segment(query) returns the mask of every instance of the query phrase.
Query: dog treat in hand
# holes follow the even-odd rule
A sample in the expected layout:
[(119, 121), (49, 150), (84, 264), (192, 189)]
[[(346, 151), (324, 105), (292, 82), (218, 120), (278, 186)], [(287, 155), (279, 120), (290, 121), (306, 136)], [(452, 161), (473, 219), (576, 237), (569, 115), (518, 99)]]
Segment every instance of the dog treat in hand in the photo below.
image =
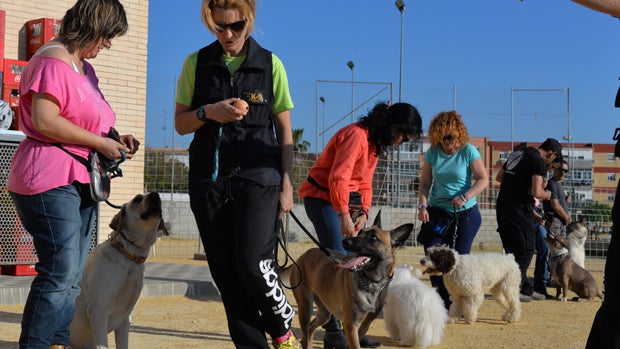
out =
[(249, 111), (249, 107), (248, 103), (244, 100), (241, 99), (233, 103), (233, 106), (236, 108), (246, 111), (246, 112)]

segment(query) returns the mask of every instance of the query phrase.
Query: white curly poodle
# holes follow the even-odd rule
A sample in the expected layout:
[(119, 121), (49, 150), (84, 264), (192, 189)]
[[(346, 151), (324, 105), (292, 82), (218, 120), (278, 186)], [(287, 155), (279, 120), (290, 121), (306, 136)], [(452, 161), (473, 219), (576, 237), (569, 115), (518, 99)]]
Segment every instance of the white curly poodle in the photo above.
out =
[(444, 283), (450, 295), (452, 302), (449, 312), (449, 322), (455, 322), (464, 314), (465, 323), (470, 324), (476, 322), (478, 310), (484, 300), (485, 293), (491, 293), (496, 301), (506, 310), (501, 319), (510, 323), (520, 320), (521, 314), (521, 304), (519, 300), (519, 292), (521, 277), (519, 268), (512, 254), (484, 253), (463, 255), (445, 246), (435, 246), (427, 249), (427, 254), (420, 262), (425, 269), (424, 273), (437, 274), (443, 274)]
[(395, 268), (393, 278), (389, 285), (383, 310), (386, 331), (392, 339), (400, 339), (400, 344), (404, 346), (412, 346), (417, 345), (422, 348), (439, 345), (444, 335), (444, 329), (448, 319), (448, 315), (443, 301), (435, 289), (429, 286), (419, 279), (421, 271), (410, 266), (404, 264)]

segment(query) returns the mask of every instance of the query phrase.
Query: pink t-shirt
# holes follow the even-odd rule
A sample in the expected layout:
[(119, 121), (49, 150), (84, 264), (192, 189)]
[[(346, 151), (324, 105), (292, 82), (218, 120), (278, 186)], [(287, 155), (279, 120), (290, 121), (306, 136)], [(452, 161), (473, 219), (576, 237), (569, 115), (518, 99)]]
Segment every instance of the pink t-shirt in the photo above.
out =
[[(6, 189), (24, 195), (32, 195), (75, 182), (90, 183), (89, 176), (85, 166), (51, 143), (57, 143), (57, 141), (41, 134), (34, 129), (31, 118), (32, 93), (46, 93), (55, 97), (60, 108), (60, 115), (77, 125), (95, 134), (105, 136), (110, 128), (115, 122), (115, 114), (98, 87), (98, 79), (93, 68), (88, 62), (84, 62), (86, 75), (81, 75), (65, 62), (54, 57), (33, 56), (23, 71), (20, 84), (19, 119), (21, 130), (29, 137), (37, 140), (27, 138), (20, 143), (13, 157)], [(83, 146), (63, 144), (64, 148), (76, 155), (87, 158), (90, 148)]]

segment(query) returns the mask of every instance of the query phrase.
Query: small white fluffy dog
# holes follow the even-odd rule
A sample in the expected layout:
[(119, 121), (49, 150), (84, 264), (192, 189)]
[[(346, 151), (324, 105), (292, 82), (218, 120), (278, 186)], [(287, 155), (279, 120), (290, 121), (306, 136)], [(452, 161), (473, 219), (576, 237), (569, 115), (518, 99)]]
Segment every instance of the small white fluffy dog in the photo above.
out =
[(512, 254), (485, 253), (460, 255), (455, 251), (445, 246), (435, 246), (427, 249), (427, 254), (420, 262), (425, 269), (424, 273), (437, 274), (443, 274), (444, 283), (450, 295), (452, 302), (449, 312), (449, 322), (454, 323), (464, 314), (465, 323), (470, 324), (476, 322), (478, 310), (484, 300), (485, 293), (491, 293), (496, 301), (506, 310), (501, 319), (510, 323), (519, 320), (521, 315), (521, 304), (519, 298), (519, 292), (521, 277), (519, 268)]
[(588, 232), (585, 222), (585, 218), (581, 217), (579, 221), (571, 222), (566, 228), (566, 234), (568, 242), (568, 248), (570, 256), (576, 264), (585, 269), (585, 243), (587, 238)]
[(394, 269), (393, 278), (389, 285), (383, 310), (386, 331), (392, 339), (400, 339), (400, 345), (407, 346), (417, 345), (422, 348), (439, 345), (444, 335), (444, 330), (448, 317), (443, 301), (435, 289), (427, 285), (419, 279), (421, 271), (409, 265), (401, 265)]

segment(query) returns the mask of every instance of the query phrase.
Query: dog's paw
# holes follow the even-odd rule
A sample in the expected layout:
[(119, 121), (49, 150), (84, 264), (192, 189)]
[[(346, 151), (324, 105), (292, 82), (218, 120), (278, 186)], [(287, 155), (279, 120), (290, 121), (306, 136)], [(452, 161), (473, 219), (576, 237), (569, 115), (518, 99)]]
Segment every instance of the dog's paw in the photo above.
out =
[(562, 302), (566, 302), (567, 301), (567, 297), (562, 297), (558, 299)]
[(507, 322), (508, 323), (516, 322), (517, 320), (515, 317), (514, 313), (510, 312), (506, 312), (502, 317), (502, 320)]
[(465, 324), (472, 324), (476, 322), (477, 318), (471, 317), (472, 318), (468, 318), (466, 317), (464, 321), (465, 321)]

